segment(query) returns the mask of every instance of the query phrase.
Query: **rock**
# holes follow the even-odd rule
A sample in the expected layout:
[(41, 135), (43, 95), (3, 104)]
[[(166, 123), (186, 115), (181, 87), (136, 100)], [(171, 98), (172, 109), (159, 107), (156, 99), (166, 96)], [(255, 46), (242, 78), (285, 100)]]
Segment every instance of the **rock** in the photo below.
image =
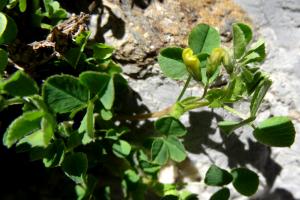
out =
[[(94, 38), (99, 41), (104, 41), (116, 48), (115, 56), (116, 60), (123, 64), (125, 68), (125, 73), (131, 75), (133, 67), (134, 69), (134, 74), (146, 67), (155, 63), (157, 55), (161, 48), (174, 45), (179, 46), (186, 46), (188, 34), (192, 27), (199, 23), (208, 23), (217, 27), (221, 32), (225, 40), (229, 41), (231, 36), (228, 34), (230, 30), (232, 21), (242, 21), (250, 23), (250, 21), (241, 9), (230, 0), (221, 1), (203, 0), (205, 1), (182, 0), (175, 1), (173, 0), (150, 0), (148, 4), (142, 1), (134, 1), (124, 0), (120, 1), (114, 0), (103, 0), (103, 8), (101, 9), (102, 15), (92, 17), (91, 27), (93, 31)], [(141, 2), (139, 3), (131, 3), (133, 2)]]

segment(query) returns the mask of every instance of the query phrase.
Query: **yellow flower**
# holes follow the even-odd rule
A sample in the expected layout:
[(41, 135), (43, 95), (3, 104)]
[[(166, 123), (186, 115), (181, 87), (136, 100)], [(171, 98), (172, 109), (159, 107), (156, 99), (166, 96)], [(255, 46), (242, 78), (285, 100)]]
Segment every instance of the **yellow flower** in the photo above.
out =
[(185, 64), (188, 71), (193, 77), (194, 79), (198, 81), (201, 80), (200, 62), (197, 56), (195, 55), (194, 54), (192, 49), (190, 48), (185, 48), (183, 51), (182, 56), (184, 63)]

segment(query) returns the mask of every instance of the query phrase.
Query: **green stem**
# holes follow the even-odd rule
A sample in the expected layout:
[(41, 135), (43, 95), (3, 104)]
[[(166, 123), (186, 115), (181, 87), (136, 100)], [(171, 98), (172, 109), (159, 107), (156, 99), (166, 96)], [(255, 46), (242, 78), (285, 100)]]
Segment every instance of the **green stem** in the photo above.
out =
[(190, 74), (186, 82), (185, 83), (185, 84), (181, 92), (176, 101), (176, 102), (180, 101), (184, 94), (191, 80), (192, 76)]
[(199, 102), (192, 104), (188, 106), (185, 106), (185, 112), (187, 112), (187, 111), (202, 107), (210, 105), (209, 104), (209, 102), (205, 102), (207, 101), (203, 102)]
[(225, 105), (223, 108), (229, 112), (239, 117), (244, 120), (248, 118), (247, 116), (242, 113), (241, 113), (234, 109), (230, 107)]
[(209, 85), (207, 84), (204, 88), (204, 90), (202, 95), (200, 99), (202, 99), (206, 96), (208, 89)]
[(9, 99), (5, 101), (5, 103), (7, 106), (19, 104), (23, 104), (24, 102), (24, 100), (18, 97), (10, 99)]

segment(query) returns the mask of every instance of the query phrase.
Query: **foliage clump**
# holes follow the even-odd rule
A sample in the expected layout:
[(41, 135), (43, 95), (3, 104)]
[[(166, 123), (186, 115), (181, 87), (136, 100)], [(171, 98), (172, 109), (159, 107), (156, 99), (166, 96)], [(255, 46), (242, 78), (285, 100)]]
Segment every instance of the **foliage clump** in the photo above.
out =
[[(269, 146), (288, 147), (294, 143), (295, 130), (290, 118), (283, 116), (272, 117), (259, 123), (255, 121), (261, 103), (272, 83), (268, 75), (258, 67), (266, 57), (264, 41), (252, 42), (252, 30), (248, 25), (241, 23), (233, 23), (233, 47), (229, 49), (221, 46), (220, 35), (216, 29), (206, 24), (200, 24), (193, 28), (189, 35), (188, 48), (170, 47), (161, 50), (157, 60), (165, 76), (177, 80), (186, 80), (185, 84), (175, 103), (161, 112), (131, 116), (122, 116), (123, 96), (130, 90), (122, 74), (122, 69), (112, 58), (114, 49), (106, 44), (89, 42), (90, 33), (85, 24), (88, 15), (70, 16), (57, 1), (49, 0), (28, 2), (24, 0), (2, 0), (0, 6), (0, 111), (13, 107), (21, 112), (8, 126), (3, 136), (3, 144), (8, 148), (15, 146), (17, 151), (29, 153), (31, 160), (41, 160), (47, 168), (59, 167), (75, 184), (75, 189), (78, 199), (111, 199), (111, 189), (117, 185), (110, 183), (112, 178), (123, 188), (119, 198), (130, 199), (144, 199), (146, 191), (151, 191), (163, 199), (197, 199), (196, 195), (185, 191), (182, 184), (163, 184), (158, 181), (158, 172), (168, 161), (181, 162), (188, 157), (181, 138), (189, 133), (180, 121), (180, 117), (188, 111), (202, 107), (222, 108), (238, 117), (240, 121), (223, 121), (218, 124), (223, 133), (228, 136), (241, 126), (250, 126), (257, 141)], [(230, 192), (226, 185), (231, 184), (242, 195), (251, 196), (258, 190), (259, 178), (256, 173), (242, 166), (227, 171), (213, 164), (207, 172), (204, 181), (207, 185), (221, 187), (210, 199), (225, 200), (230, 198)], [(13, 48), (20, 40), (22, 31), (19, 19), (16, 15), (26, 12), (33, 17), (30, 25), (48, 34), (46, 39), (26, 45), (26, 51), (33, 53), (46, 54), (41, 61), (26, 65), (16, 58)], [(141, 120), (152, 117), (159, 118), (154, 122), (155, 136), (131, 137), (131, 131), (123, 122), (127, 120)], [(192, 79), (204, 89), (202, 95), (185, 97), (184, 93)], [(230, 107), (234, 102), (250, 100), (249, 114), (243, 114)], [(228, 76), (227, 82), (219, 86), (215, 83), (222, 76)]]

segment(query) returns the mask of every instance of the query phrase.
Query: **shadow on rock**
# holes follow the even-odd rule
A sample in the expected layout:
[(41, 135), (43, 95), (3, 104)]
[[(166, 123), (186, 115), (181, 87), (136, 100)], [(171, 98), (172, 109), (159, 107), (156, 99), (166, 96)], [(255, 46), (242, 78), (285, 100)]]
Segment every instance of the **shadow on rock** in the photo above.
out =
[[(255, 142), (250, 139), (244, 142), (242, 142), (236, 134), (232, 134), (228, 137), (225, 135), (216, 131), (216, 123), (223, 120), (223, 118), (217, 114), (211, 111), (202, 111), (200, 112), (190, 112), (190, 126), (188, 129), (189, 135), (188, 133), (184, 139), (184, 144), (187, 150), (188, 151), (196, 154), (203, 153), (209, 156), (207, 149), (212, 149), (222, 153), (228, 158), (229, 167), (232, 168), (239, 166), (245, 166), (249, 164), (255, 168), (265, 177), (268, 186), (270, 189), (273, 185), (276, 178), (279, 174), (282, 168), (282, 167), (271, 158), (271, 149), (268, 147), (259, 143)], [(223, 140), (220, 142), (216, 142), (212, 137), (216, 138), (217, 137)], [(216, 134), (220, 134), (220, 136), (214, 135)], [(246, 146), (245, 142), (248, 144)], [(215, 124), (212, 124), (213, 121)]]
[(300, 199), (295, 199), (292, 193), (288, 191), (285, 189), (281, 188), (277, 188), (276, 190), (270, 193), (266, 194), (264, 194), (264, 197), (253, 199), (250, 200), (298, 200)]

